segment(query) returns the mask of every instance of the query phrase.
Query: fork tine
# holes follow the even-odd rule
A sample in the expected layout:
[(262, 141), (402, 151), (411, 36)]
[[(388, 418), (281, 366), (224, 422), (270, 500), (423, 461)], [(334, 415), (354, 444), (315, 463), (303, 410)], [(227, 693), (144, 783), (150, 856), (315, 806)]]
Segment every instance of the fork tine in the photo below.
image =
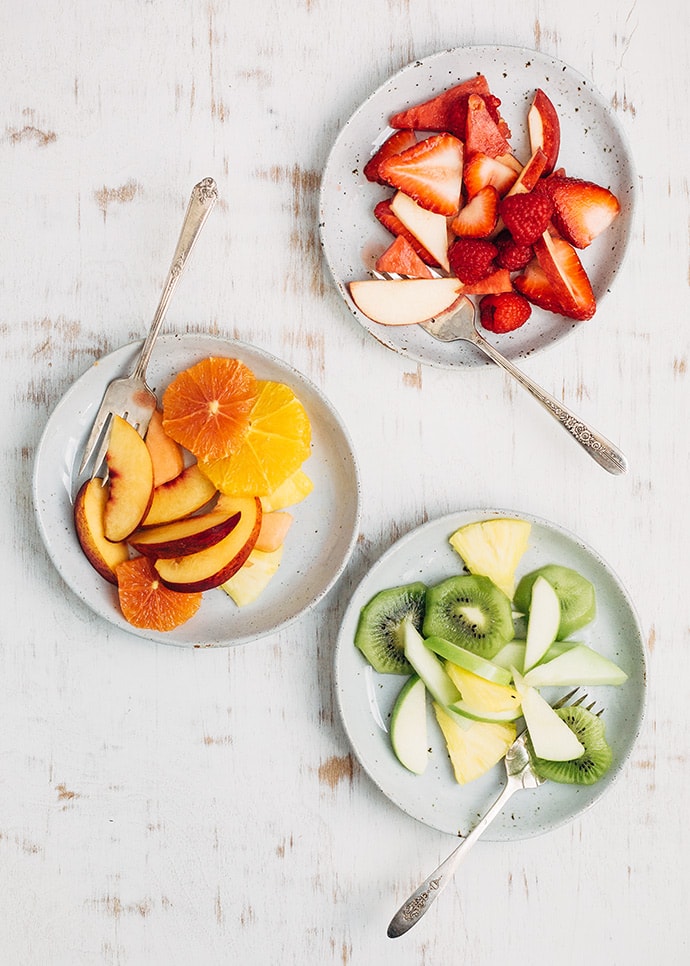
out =
[(89, 462), (96, 448), (102, 433), (110, 419), (112, 413), (109, 407), (102, 402), (93, 424), (92, 428), (84, 448), (82, 457), (79, 468), (78, 475), (81, 475)]
[[(580, 689), (579, 687), (576, 687), (570, 691), (551, 706), (555, 709), (558, 709), (563, 707), (571, 701), (569, 700), (575, 696)], [(585, 699), (586, 695), (583, 695), (578, 702), (571, 702), (574, 704), (580, 703), (581, 701)]]

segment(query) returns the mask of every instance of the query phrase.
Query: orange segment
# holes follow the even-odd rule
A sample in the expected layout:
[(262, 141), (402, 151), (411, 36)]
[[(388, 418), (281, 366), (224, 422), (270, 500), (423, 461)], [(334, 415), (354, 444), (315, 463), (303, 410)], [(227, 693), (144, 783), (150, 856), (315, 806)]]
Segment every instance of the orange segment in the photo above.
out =
[(247, 430), (250, 412), (256, 400), (257, 384), (254, 374), (246, 365), (237, 359), (210, 357), (179, 373), (166, 389), (163, 398), (163, 427), (166, 433), (200, 459), (216, 460), (229, 455), (238, 449)]
[(264, 496), (271, 493), (296, 471), (310, 454), (311, 440), (311, 425), (306, 411), (291, 389), (283, 384), (270, 381), (259, 381), (258, 395), (249, 415), (249, 426), (239, 449), (231, 456), (217, 460), (207, 459), (200, 463), (200, 468), (221, 492), (236, 496)]
[(152, 561), (144, 557), (136, 557), (118, 565), (116, 569), (120, 607), (125, 618), (132, 626), (160, 631), (169, 631), (190, 619), (197, 611), (201, 603), (202, 593), (182, 593), (170, 590), (163, 585), (153, 567)]

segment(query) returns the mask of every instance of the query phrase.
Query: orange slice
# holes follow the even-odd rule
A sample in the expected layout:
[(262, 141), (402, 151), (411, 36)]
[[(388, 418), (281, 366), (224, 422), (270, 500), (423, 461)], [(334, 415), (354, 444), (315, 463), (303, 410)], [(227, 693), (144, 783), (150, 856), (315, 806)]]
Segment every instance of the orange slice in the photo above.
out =
[(201, 603), (202, 593), (182, 593), (171, 590), (164, 586), (153, 567), (153, 562), (145, 557), (136, 557), (118, 564), (116, 571), (120, 606), (125, 619), (135, 627), (160, 631), (169, 631), (190, 619), (197, 611)]
[(178, 374), (165, 391), (163, 398), (163, 428), (167, 435), (190, 451), (199, 459), (213, 460), (228, 456), (238, 449), (248, 428), (250, 412), (256, 400), (257, 384), (254, 373), (238, 359), (209, 357)]
[(217, 460), (207, 459), (199, 462), (200, 467), (220, 492), (235, 496), (266, 496), (274, 491), (297, 470), (310, 454), (311, 440), (311, 425), (306, 411), (291, 389), (285, 384), (261, 380), (258, 384), (258, 395), (249, 415), (249, 426), (238, 450), (230, 456)]

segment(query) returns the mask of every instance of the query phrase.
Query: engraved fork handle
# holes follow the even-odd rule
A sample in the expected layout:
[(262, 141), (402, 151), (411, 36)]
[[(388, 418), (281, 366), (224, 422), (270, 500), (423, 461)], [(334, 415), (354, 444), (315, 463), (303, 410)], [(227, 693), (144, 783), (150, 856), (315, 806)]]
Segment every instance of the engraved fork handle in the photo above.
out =
[(508, 372), (539, 401), (542, 405), (585, 450), (597, 463), (609, 472), (615, 475), (625, 474), (628, 467), (626, 458), (614, 444), (585, 423), (552, 396), (534, 382), (499, 352), (476, 331), (470, 341), (494, 361)]
[(396, 938), (404, 934), (418, 922), (450, 882), (455, 871), (461, 861), (465, 859), (470, 849), (479, 838), (486, 828), (500, 812), (510, 797), (523, 786), (519, 779), (510, 778), (494, 803), (478, 823), (459, 845), (424, 881), (409, 897), (396, 913), (388, 926), (387, 932), (388, 938)]
[(211, 178), (206, 178), (193, 187), (178, 241), (155, 315), (131, 378), (144, 380), (147, 367), (153, 347), (166, 313), (167, 309), (197, 238), (205, 222), (217, 199), (217, 189), (215, 181)]

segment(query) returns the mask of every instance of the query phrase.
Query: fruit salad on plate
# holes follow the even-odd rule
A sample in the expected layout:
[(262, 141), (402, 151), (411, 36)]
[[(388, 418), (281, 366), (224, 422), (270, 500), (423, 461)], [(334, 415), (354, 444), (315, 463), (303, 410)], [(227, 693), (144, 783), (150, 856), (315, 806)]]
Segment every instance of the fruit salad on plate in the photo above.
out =
[(191, 618), (199, 610), (204, 592), (220, 587), (240, 608), (255, 602), (279, 568), (288, 531), (295, 519), (289, 509), (309, 495), (314, 485), (301, 467), (311, 452), (311, 425), (306, 411), (292, 390), (284, 383), (257, 379), (251, 369), (238, 359), (209, 357), (178, 373), (166, 388), (144, 438), (120, 416), (113, 417), (103, 476), (86, 481), (80, 488), (74, 503), (74, 521), (78, 540), (87, 559), (104, 579), (116, 585), (122, 614), (133, 626), (168, 632)]
[(595, 620), (597, 591), (590, 581), (572, 568), (558, 562), (542, 565), (515, 580), (517, 568), (530, 543), (531, 523), (523, 519), (496, 518), (464, 524), (448, 537), (465, 568), (430, 585), (420, 580), (378, 591), (361, 609), (353, 642), (376, 672), (406, 676), (391, 712), (389, 745), (403, 768), (421, 775), (430, 761), (427, 704), (431, 704), (457, 782), (464, 785), (484, 775), (501, 760), (518, 733), (518, 723), (523, 720), (536, 769), (543, 778), (562, 783), (593, 785), (610, 769), (613, 758), (602, 718), (581, 706), (554, 709), (541, 690), (569, 686), (622, 686), (628, 678), (626, 671), (592, 646), (572, 636)]
[(501, 102), (483, 74), (478, 74), (420, 103), (389, 117), (389, 133), (364, 166), (365, 179), (383, 188), (372, 214), (393, 238), (375, 261), (375, 272), (388, 277), (351, 280), (349, 294), (360, 311), (374, 322), (390, 326), (415, 324), (432, 319), (468, 295), (478, 298), (480, 322), (489, 332), (508, 333), (525, 325), (534, 307), (574, 320), (591, 319), (597, 308), (592, 285), (578, 252), (588, 247), (611, 225), (621, 210), (619, 199), (607, 186), (596, 184), (558, 166), (561, 138), (559, 115), (546, 90), (536, 88), (525, 116), (530, 155), (519, 159), (511, 148), (511, 132), (500, 112)]

